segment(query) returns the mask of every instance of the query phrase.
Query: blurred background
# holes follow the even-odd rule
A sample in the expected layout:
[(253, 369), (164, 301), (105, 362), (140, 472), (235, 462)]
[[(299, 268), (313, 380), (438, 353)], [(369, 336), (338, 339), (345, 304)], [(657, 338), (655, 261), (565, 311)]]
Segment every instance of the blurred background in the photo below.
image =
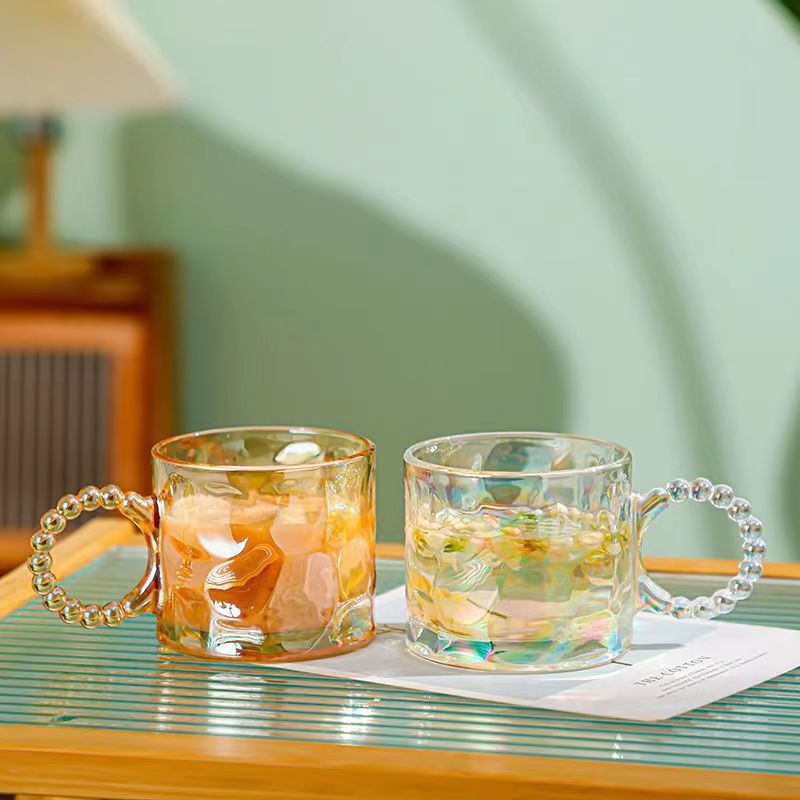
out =
[[(503, 429), (570, 431), (619, 441), (632, 450), (639, 489), (702, 474), (745, 495), (767, 527), (771, 559), (800, 561), (800, 532), (792, 506), (800, 474), (800, 236), (797, 231), (800, 202), (800, 39), (790, 3), (629, 0), (402, 0), (236, 0), (127, 0), (118, 6), (132, 27), (120, 35), (122, 15), (109, 22), (97, 3), (63, 0), (95, 32), (110, 31), (148, 70), (153, 103), (138, 102), (131, 81), (102, 102), (71, 110), (68, 85), (57, 109), (3, 108), (2, 91), (24, 97), (33, 73), (0, 61), (0, 106), (8, 120), (0, 136), (0, 236), (12, 254), (29, 221), (20, 111), (56, 111), (51, 197), (58, 242), (91, 251), (100, 279), (86, 272), (25, 283), (19, 275), (0, 281), (1, 319), (12, 320), (0, 359), (1, 505), (7, 530), (22, 529), (61, 494), (88, 480), (146, 483), (147, 442), (169, 433), (227, 425), (296, 423), (340, 428), (369, 436), (378, 446), (379, 538), (402, 538), (402, 452), (411, 443), (436, 434)], [(648, 553), (734, 558), (739, 549), (734, 525), (697, 506), (679, 508), (653, 529)], [(39, 490), (10, 512), (26, 475), (52, 459), (53, 431), (35, 426), (57, 412), (37, 404), (39, 382), (66, 392), (77, 374), (63, 425), (64, 450), (85, 440), (88, 456), (48, 473)], [(59, 334), (53, 315), (63, 306), (84, 321), (78, 338), (73, 318)], [(117, 74), (99, 58), (85, 67), (97, 79)], [(84, 360), (58, 367), (62, 344)], [(70, 23), (56, 20), (62, 46), (68, 48)], [(118, 349), (89, 363), (113, 339)], [(59, 82), (56, 65), (43, 80)]]

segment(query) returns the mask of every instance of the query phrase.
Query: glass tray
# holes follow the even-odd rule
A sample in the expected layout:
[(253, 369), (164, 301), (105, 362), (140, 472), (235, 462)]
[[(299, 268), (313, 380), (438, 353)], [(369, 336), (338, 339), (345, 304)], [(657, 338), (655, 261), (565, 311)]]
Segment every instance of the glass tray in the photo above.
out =
[[(235, 736), (338, 744), (431, 749), (707, 768), (800, 775), (800, 669), (665, 723), (639, 723), (593, 718), (418, 692), (263, 667), (203, 661), (170, 653), (155, 642), (153, 616), (143, 615), (118, 628), (90, 631), (64, 626), (36, 600), (0, 619), (0, 723), (133, 731)], [(70, 593), (85, 597), (114, 597), (140, 577), (143, 560), (141, 549), (117, 546), (63, 581)], [(800, 581), (763, 579), (751, 598), (726, 619), (738, 622), (800, 628)], [(688, 596), (707, 593), (718, 585), (719, 577), (664, 575), (659, 577), (671, 591)], [(378, 559), (378, 591), (401, 584), (404, 569), (400, 561)]]

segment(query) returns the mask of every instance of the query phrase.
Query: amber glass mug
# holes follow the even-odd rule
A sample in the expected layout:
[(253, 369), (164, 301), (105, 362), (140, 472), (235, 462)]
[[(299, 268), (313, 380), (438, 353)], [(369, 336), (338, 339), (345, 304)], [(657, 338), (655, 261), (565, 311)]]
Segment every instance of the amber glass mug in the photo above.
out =
[[(278, 427), (219, 429), (173, 437), (154, 445), (152, 452), (154, 494), (147, 497), (112, 486), (83, 488), (77, 495), (67, 495), (42, 517), (40, 530), (32, 536), (33, 553), (28, 562), (34, 589), (42, 598), (44, 607), (58, 614), (63, 622), (91, 628), (116, 625), (148, 610), (157, 616), (157, 637), (165, 646), (194, 656), (263, 661), (286, 661), (340, 654), (365, 644), (374, 636), (373, 605), (375, 582), (375, 496), (373, 444), (360, 436), (326, 429)], [(98, 509), (118, 510), (141, 530), (148, 548), (147, 570), (138, 585), (119, 601), (99, 605), (72, 598), (57, 583), (50, 551), (69, 520)]]

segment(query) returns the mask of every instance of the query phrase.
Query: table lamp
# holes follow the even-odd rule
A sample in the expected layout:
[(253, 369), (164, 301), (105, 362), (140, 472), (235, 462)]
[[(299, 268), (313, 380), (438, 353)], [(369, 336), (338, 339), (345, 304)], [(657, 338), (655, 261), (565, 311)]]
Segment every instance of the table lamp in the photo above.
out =
[(90, 272), (92, 260), (88, 254), (60, 249), (53, 236), (50, 214), (50, 160), (55, 138), (56, 116), (79, 110), (151, 110), (170, 104), (177, 96), (168, 66), (115, 0), (1, 0), (0, 5), (0, 116), (18, 119), (25, 153), (28, 200), (27, 232), (21, 249), (0, 252), (0, 275), (5, 278), (42, 279)]

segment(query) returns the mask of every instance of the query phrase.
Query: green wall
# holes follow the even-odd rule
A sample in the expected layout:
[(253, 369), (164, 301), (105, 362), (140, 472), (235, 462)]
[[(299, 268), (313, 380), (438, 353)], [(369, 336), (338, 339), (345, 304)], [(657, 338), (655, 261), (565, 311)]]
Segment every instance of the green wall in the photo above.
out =
[[(437, 432), (500, 428), (565, 429), (615, 439), (632, 448), (642, 489), (684, 474), (729, 482), (750, 499), (767, 526), (772, 558), (800, 558), (800, 534), (789, 513), (800, 465), (797, 293), (800, 111), (800, 41), (781, 13), (765, 1), (577, 0), (311, 1), (128, 0), (126, 5), (173, 65), (185, 96), (181, 108), (151, 118), (71, 119), (61, 158), (58, 195), (62, 231), (75, 240), (168, 243), (183, 259), (184, 429), (228, 424), (298, 422), (345, 427), (371, 436), (378, 444), (382, 537), (398, 538), (401, 524), (401, 456), (404, 445)], [(735, 528), (710, 514), (682, 508), (655, 527), (650, 552), (734, 557), (738, 552)], [(19, 217), (19, 197), (10, 191), (0, 206), (6, 232)]]

